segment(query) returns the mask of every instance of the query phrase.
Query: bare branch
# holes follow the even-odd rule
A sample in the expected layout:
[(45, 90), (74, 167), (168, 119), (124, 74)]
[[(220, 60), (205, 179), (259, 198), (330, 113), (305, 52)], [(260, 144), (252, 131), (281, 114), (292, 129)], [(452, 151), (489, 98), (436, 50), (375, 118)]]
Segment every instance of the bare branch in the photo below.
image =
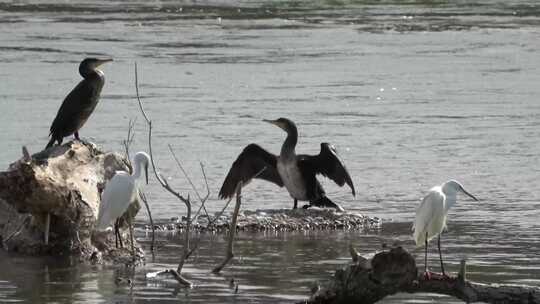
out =
[(122, 141), (122, 145), (123, 144), (126, 157), (127, 160), (131, 167), (130, 151), (130, 147), (133, 141), (135, 134), (134, 130), (134, 126), (136, 121), (136, 117), (134, 120), (130, 119), (128, 123), (128, 131), (126, 139)]
[(224, 259), (221, 264), (220, 264), (211, 271), (214, 273), (218, 273), (227, 265), (230, 260), (234, 257), (233, 246), (234, 237), (236, 233), (237, 220), (240, 208), (241, 202), (241, 198), (242, 180), (237, 184), (236, 191), (236, 203), (235, 208), (231, 222), (229, 230), (229, 237), (226, 255)]
[(169, 143), (168, 146), (169, 150), (173, 157), (177, 165), (184, 175), (186, 179), (187, 179), (193, 190), (197, 196), (200, 201), (202, 201), (202, 199), (199, 193), (194, 184), (182, 165), (181, 164), (173, 150), (171, 145)]
[(147, 124), (151, 125), (151, 122), (143, 108), (142, 103), (140, 97), (138, 83), (138, 75), (137, 62), (135, 62), (135, 83), (136, 95), (140, 109), (141, 112), (143, 116), (147, 123)]
[(176, 197), (182, 202), (184, 203), (187, 209), (187, 219), (183, 253), (181, 257), (181, 260), (178, 266), (176, 274), (181, 277), (180, 274), (184, 263), (186, 258), (189, 254), (190, 250), (190, 246), (189, 241), (190, 241), (191, 215), (191, 207), (192, 209), (190, 198), (186, 198), (178, 192), (171, 188), (166, 179), (157, 169), (153, 153), (152, 144), (152, 122), (147, 115), (142, 104), (139, 93), (138, 84), (138, 78), (137, 65), (135, 62), (135, 85), (137, 98), (140, 110), (148, 126), (148, 146), (153, 171), (156, 178), (163, 188)]
[[(204, 209), (205, 212), (208, 217), (208, 213), (204, 204), (204, 203), (209, 195), (209, 193), (205, 199), (202, 198), (191, 179), (187, 173), (179, 160), (173, 150), (171, 145), (169, 143), (168, 147), (177, 165), (184, 175), (186, 179), (187, 179), (193, 190), (201, 203), (201, 205), (199, 209), (196, 214), (197, 215), (199, 214), (201, 209)], [(205, 178), (206, 184), (208, 185), (205, 174), (204, 169), (201, 164), (202, 171)]]
[(208, 182), (208, 181), (204, 167), (204, 165), (201, 161), (200, 164), (201, 169), (204, 179), (207, 191), (207, 195), (206, 195), (204, 200), (205, 200), (209, 197), (211, 192), (210, 193), (210, 188)]
[(207, 178), (205, 171), (204, 166), (202, 162), (200, 162), (200, 165), (204, 180), (206, 185), (207, 193), (204, 198), (200, 200), (201, 204), (201, 205), (193, 217), (194, 219), (198, 217), (200, 213), (200, 212), (203, 208), (208, 218), (210, 219), (210, 217), (206, 209), (205, 204), (211, 193), (210, 190)]

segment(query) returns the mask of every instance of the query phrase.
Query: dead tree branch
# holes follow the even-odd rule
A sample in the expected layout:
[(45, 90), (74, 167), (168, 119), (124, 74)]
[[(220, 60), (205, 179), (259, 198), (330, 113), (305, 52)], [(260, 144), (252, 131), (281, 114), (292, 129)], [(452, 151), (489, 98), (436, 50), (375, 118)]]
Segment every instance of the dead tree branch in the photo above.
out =
[(128, 130), (126, 139), (122, 141), (122, 145), (123, 145), (126, 158), (130, 165), (131, 167), (130, 148), (130, 147), (133, 141), (135, 134), (134, 130), (134, 126), (136, 121), (136, 119), (132, 120), (130, 119), (128, 123)]
[[(128, 123), (128, 130), (127, 134), (126, 139), (122, 141), (122, 145), (123, 145), (126, 158), (130, 168), (131, 166), (130, 148), (135, 136), (134, 125), (135, 127), (136, 118), (134, 119), (130, 119)], [(147, 212), (151, 226), (152, 234), (152, 239), (150, 247), (151, 252), (154, 253), (155, 237), (155, 228), (153, 223), (153, 219), (149, 205), (146, 197), (144, 193), (139, 188), (139, 197), (143, 202), (147, 211)]]
[(210, 195), (210, 191), (206, 177), (206, 175), (203, 166), (201, 162), (201, 168), (205, 182), (207, 191), (206, 197), (202, 198), (194, 184), (174, 152), (171, 145), (169, 143), (168, 147), (177, 165), (182, 172), (200, 201), (201, 205), (198, 211), (192, 220), (196, 217), (201, 209), (205, 209), (204, 210), (208, 217), (208, 213), (205, 207), (205, 203)]
[(140, 111), (144, 118), (148, 126), (148, 147), (153, 171), (156, 178), (162, 187), (177, 198), (184, 203), (187, 209), (187, 214), (186, 233), (185, 235), (183, 252), (181, 259), (175, 274), (174, 270), (170, 270), (181, 284), (188, 286), (193, 285), (189, 281), (181, 276), (181, 272), (185, 259), (190, 253), (190, 239), (191, 217), (191, 210), (192, 208), (189, 196), (186, 198), (172, 188), (167, 181), (162, 175), (157, 168), (152, 148), (152, 123), (145, 111), (140, 98), (138, 83), (138, 78), (137, 63), (135, 63), (135, 83), (136, 95)]
[(237, 220), (240, 208), (241, 202), (241, 195), (242, 183), (241, 181), (237, 184), (236, 191), (236, 203), (229, 230), (229, 237), (227, 247), (226, 255), (224, 259), (221, 264), (214, 268), (212, 272), (217, 274), (225, 267), (234, 256), (233, 247), (234, 237), (236, 233)]
[(437, 293), (452, 296), (469, 303), (474, 302), (499, 303), (511, 304), (518, 303), (540, 303), (540, 288), (520, 285), (494, 285), (478, 283), (466, 280), (466, 267), (465, 260), (461, 262), (460, 272), (457, 277), (445, 277), (434, 274), (428, 279), (417, 269), (414, 258), (407, 251), (400, 247), (396, 247), (376, 254), (371, 260), (363, 258), (359, 261), (343, 269), (337, 270), (334, 276), (333, 281), (317, 291), (310, 299), (301, 303), (319, 304), (328, 303), (336, 304), (341, 303), (375, 303), (387, 296), (398, 292), (419, 293)]

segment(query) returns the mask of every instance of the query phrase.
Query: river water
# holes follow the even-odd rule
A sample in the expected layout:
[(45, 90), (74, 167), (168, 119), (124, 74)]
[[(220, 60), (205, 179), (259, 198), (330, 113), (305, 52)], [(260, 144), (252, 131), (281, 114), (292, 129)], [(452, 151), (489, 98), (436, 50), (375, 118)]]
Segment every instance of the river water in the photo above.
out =
[[(460, 259), (467, 258), (472, 280), (488, 282), (540, 285), (540, 187), (537, 180), (540, 175), (540, 6), (534, 1), (237, 1), (0, 1), (0, 162), (4, 168), (20, 156), (22, 144), (35, 153), (47, 144), (48, 129), (63, 98), (79, 79), (77, 64), (86, 56), (114, 57), (114, 62), (102, 67), (107, 79), (99, 106), (80, 134), (107, 150), (121, 150), (130, 119), (136, 119), (133, 151), (146, 149), (146, 129), (134, 98), (134, 62), (138, 63), (140, 88), (143, 102), (154, 124), (154, 147), (158, 166), (178, 191), (194, 194), (166, 147), (170, 144), (202, 194), (205, 190), (199, 163), (203, 162), (211, 191), (208, 207), (212, 213), (224, 205), (216, 196), (229, 166), (244, 146), (254, 141), (277, 154), (285, 133), (261, 120), (289, 117), (299, 125), (299, 152), (317, 154), (320, 141), (333, 142), (350, 171), (357, 190), (357, 197), (323, 179), (328, 195), (349, 210), (384, 218), (385, 224), (377, 231), (277, 233), (242, 233), (235, 244), (236, 258), (220, 277), (208, 273), (221, 258), (225, 245), (223, 235), (201, 235), (201, 248), (186, 266), (186, 275), (198, 285), (192, 290), (180, 289), (172, 281), (146, 279), (146, 273), (173, 266), (178, 260), (182, 235), (159, 235), (162, 246), (148, 264), (133, 271), (123, 267), (81, 266), (66, 260), (21, 257), (1, 253), (0, 300), (6, 302), (57, 303), (291, 303), (307, 297), (313, 281), (328, 279), (336, 268), (349, 262), (347, 246), (351, 243), (366, 255), (396, 242), (413, 251), (421, 264), (422, 250), (414, 249), (410, 229), (416, 206), (429, 188), (454, 177), (481, 200), (475, 203), (461, 196), (449, 216), (448, 230), (443, 236), (443, 250), (449, 270), (456, 271)], [(291, 208), (292, 201), (285, 192), (267, 183), (255, 181), (244, 190), (244, 209)], [(186, 210), (153, 180), (146, 188), (155, 218), (161, 220), (182, 216)], [(455, 303), (450, 297), (399, 294), (382, 303), (422, 302)], [(132, 288), (114, 282), (117, 277), (135, 279)], [(238, 285), (238, 293), (228, 285), (232, 277)], [(144, 242), (148, 237), (138, 228), (138, 238)], [(435, 248), (431, 248), (433, 267), (436, 271)], [(139, 223), (146, 221), (146, 214), (139, 214)]]

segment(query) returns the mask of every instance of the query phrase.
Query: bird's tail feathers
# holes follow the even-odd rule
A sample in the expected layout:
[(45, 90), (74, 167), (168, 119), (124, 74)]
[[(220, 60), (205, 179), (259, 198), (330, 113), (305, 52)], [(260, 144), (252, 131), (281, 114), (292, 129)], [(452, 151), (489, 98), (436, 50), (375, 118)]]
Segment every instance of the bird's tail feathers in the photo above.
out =
[(95, 229), (99, 231), (104, 231), (108, 229), (108, 228), (112, 226), (112, 221), (106, 216), (100, 216), (102, 215), (98, 216), (98, 220), (96, 222), (96, 227)]
[(416, 245), (416, 247), (421, 247), (425, 245), (425, 240), (426, 236), (425, 233), (419, 233), (418, 230), (415, 229), (413, 225), (414, 232), (413, 237), (415, 241)]
[(314, 201), (310, 201), (310, 205), (322, 207), (330, 207), (334, 208), (338, 211), (342, 212), (346, 211), (340, 205), (334, 202), (324, 195), (318, 199)]

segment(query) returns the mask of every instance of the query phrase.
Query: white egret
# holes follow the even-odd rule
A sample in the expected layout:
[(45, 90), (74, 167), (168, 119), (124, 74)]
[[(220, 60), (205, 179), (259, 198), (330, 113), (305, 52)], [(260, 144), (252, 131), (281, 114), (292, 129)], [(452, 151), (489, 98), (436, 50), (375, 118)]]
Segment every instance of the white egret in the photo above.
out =
[[(148, 167), (150, 162), (150, 158), (148, 154), (144, 152), (139, 152), (135, 154), (133, 161), (134, 168), (133, 175), (123, 171), (116, 171), (116, 174), (108, 181), (102, 194), (96, 230), (106, 230), (117, 218), (121, 217), (131, 204), (139, 199), (138, 179), (141, 177), (143, 168), (145, 172), (146, 182), (148, 185)], [(131, 222), (128, 222), (132, 239), (132, 229)], [(133, 247), (133, 239), (132, 244)]]
[(431, 188), (416, 211), (415, 221), (412, 228), (414, 232), (413, 236), (417, 246), (425, 245), (425, 274), (429, 275), (427, 271), (427, 252), (428, 242), (438, 235), (438, 247), (442, 273), (444, 277), (445, 273), (440, 246), (440, 236), (442, 232), (446, 227), (446, 219), (448, 211), (456, 202), (456, 195), (460, 191), (477, 201), (478, 199), (466, 191), (460, 183), (454, 180), (450, 180), (443, 184)]

